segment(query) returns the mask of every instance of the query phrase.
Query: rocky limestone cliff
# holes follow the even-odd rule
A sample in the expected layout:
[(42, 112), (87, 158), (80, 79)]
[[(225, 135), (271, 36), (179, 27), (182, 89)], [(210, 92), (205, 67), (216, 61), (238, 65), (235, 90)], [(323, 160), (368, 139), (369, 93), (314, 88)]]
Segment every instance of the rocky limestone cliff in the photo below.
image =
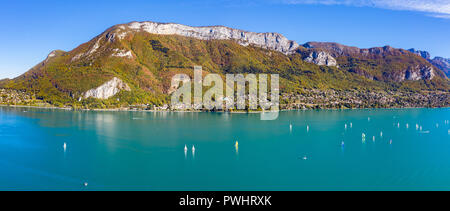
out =
[[(400, 71), (394, 72), (386, 72), (384, 79), (400, 82), (406, 80), (432, 80), (437, 74), (443, 76), (443, 74), (437, 72), (433, 65), (434, 65), (448, 74), (445, 69), (443, 60), (430, 59), (430, 55), (429, 52), (412, 49), (407, 50), (394, 48), (389, 46), (369, 48), (367, 49), (361, 49), (356, 47), (346, 46), (338, 43), (326, 42), (308, 42), (302, 46), (310, 50), (321, 51), (323, 50), (329, 53), (330, 57), (335, 58), (340, 61), (338, 58), (343, 58), (348, 61), (346, 58), (353, 58), (346, 64), (342, 64), (345, 66), (350, 67), (348, 70), (372, 80), (379, 80), (383, 77), (373, 75), (366, 70), (354, 66), (354, 65), (371, 59), (376, 60), (384, 60), (388, 62), (387, 64), (392, 61), (399, 60), (399, 58), (405, 58), (403, 62), (404, 64), (408, 64), (408, 67)], [(414, 54), (419, 56), (425, 60), (418, 59), (414, 60)], [(375, 64), (369, 62), (365, 64), (371, 66)], [(386, 58), (390, 58), (387, 61)]]
[(404, 79), (402, 80), (420, 80), (422, 79), (429, 80), (433, 79), (435, 75), (433, 67), (429, 66), (415, 66), (413, 67), (408, 67), (408, 68), (405, 72)]
[(51, 52), (50, 52), (44, 62), (44, 63), (48, 63), (46, 62), (50, 61), (50, 59), (57, 56), (61, 51), (59, 50), (55, 50)]
[(236, 40), (239, 44), (244, 46), (253, 45), (266, 49), (278, 51), (287, 54), (293, 53), (299, 46), (296, 42), (289, 40), (281, 34), (275, 33), (258, 33), (245, 31), (222, 26), (194, 27), (179, 24), (169, 23), (143, 22), (134, 22), (127, 24), (116, 26), (116, 33), (110, 33), (109, 39), (113, 39), (117, 38), (122, 39), (126, 36), (129, 30), (138, 31), (143, 31), (154, 34), (167, 35), (177, 35), (199, 39), (206, 40)]
[(390, 46), (377, 47), (362, 49), (355, 47), (343, 45), (338, 43), (330, 42), (308, 42), (302, 46), (308, 49), (318, 49), (327, 50), (333, 57), (346, 56), (356, 57), (375, 58), (382, 56), (392, 56), (407, 55), (411, 55), (412, 52), (408, 51), (409, 50), (397, 49)]
[(408, 50), (422, 57), (441, 70), (448, 76), (446, 77), (450, 77), (450, 59), (448, 59), (441, 57), (436, 57), (432, 59), (431, 58), (430, 53), (426, 51), (416, 50), (413, 48)]
[(117, 94), (118, 93), (123, 90), (127, 91), (131, 91), (130, 87), (120, 79), (116, 77), (113, 78), (113, 79), (109, 81), (97, 88), (89, 90), (84, 94), (84, 98), (90, 98), (90, 97), (98, 99), (107, 99)]
[(329, 66), (337, 66), (337, 62), (335, 58), (333, 58), (329, 53), (322, 51), (318, 51), (320, 52), (313, 51), (315, 52), (311, 52), (305, 59), (304, 57), (304, 61), (322, 66), (324, 65)]

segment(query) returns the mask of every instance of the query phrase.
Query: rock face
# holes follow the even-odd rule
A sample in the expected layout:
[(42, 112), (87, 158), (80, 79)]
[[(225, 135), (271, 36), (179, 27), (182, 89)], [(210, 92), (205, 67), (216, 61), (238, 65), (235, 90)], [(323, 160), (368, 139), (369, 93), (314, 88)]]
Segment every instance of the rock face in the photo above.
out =
[(313, 51), (315, 52), (311, 52), (308, 57), (304, 58), (304, 61), (311, 63), (313, 63), (319, 65), (333, 66), (337, 66), (337, 62), (335, 58), (333, 58), (329, 53), (322, 51), (318, 51), (320, 52)]
[(130, 91), (131, 91), (130, 87), (125, 83), (123, 81), (116, 77), (113, 78), (113, 79), (109, 81), (97, 88), (89, 90), (84, 94), (84, 98), (88, 98), (90, 97), (98, 99), (107, 99), (115, 95), (121, 91), (121, 90)]
[[(198, 27), (193, 27), (179, 24), (167, 23), (145, 22), (133, 22), (128, 24), (119, 26), (119, 29), (124, 30), (129, 29), (137, 31), (143, 31), (154, 34), (167, 35), (177, 35), (199, 39), (206, 40), (236, 40), (239, 44), (244, 46), (253, 45), (266, 49), (278, 51), (287, 54), (293, 53), (299, 46), (296, 42), (289, 40), (281, 34), (275, 33), (259, 33), (243, 31), (243, 30), (234, 29), (222, 26)], [(122, 38), (127, 35), (122, 31), (117, 34), (117, 37)]]
[(408, 50), (424, 58), (432, 64), (444, 72), (447, 76), (448, 77), (450, 77), (450, 59), (448, 59), (441, 57), (436, 57), (432, 59), (431, 58), (430, 54), (426, 51), (422, 51), (413, 49), (410, 49)]
[(116, 49), (112, 50), (115, 52), (112, 55), (112, 56), (117, 57), (125, 57), (130, 59), (133, 58), (132, 52), (131, 51), (123, 50)]
[(44, 65), (49, 62), (52, 58), (56, 57), (66, 52), (59, 50), (55, 50), (51, 52), (50, 52), (47, 57), (41, 64)]
[(434, 70), (431, 66), (417, 66), (413, 67), (409, 67), (405, 72), (404, 80), (420, 80), (422, 79), (429, 80), (433, 79), (435, 75)]
[(417, 81), (420, 80), (431, 80), (436, 76), (436, 72), (432, 66), (430, 65), (416, 65), (414, 66), (410, 66), (405, 69), (404, 70), (397, 73), (393, 73), (389, 76), (396, 82), (401, 82), (407, 80)]
[[(439, 70), (433, 67), (433, 65), (442, 70), (448, 75), (450, 70), (449, 60), (438, 57), (431, 59), (429, 52), (412, 49), (407, 50), (394, 48), (390, 46), (378, 47), (362, 49), (356, 47), (346, 46), (338, 43), (328, 42), (309, 42), (302, 45), (305, 48), (309, 50), (313, 50), (318, 52), (323, 50), (327, 52), (331, 58), (338, 58), (340, 62), (345, 61), (339, 66), (348, 67), (347, 70), (365, 77), (372, 80), (380, 80), (400, 82), (406, 80), (432, 80), (436, 75), (443, 76)], [(383, 75), (373, 75), (373, 70), (372, 72), (365, 70), (367, 66), (377, 67), (376, 63), (364, 62), (368, 60), (373, 60), (380, 61), (386, 65), (390, 65), (390, 63), (396, 60), (408, 64), (407, 68), (383, 73)], [(306, 61), (312, 61), (316, 64), (324, 64), (325, 59), (316, 59), (319, 61), (313, 61), (314, 56), (309, 56)], [(358, 67), (358, 63), (364, 63), (365, 67)], [(420, 56), (422, 58), (416, 58), (413, 54)], [(334, 63), (332, 60), (330, 64)]]
[(405, 50), (401, 49), (397, 49), (390, 46), (378, 47), (369, 48), (365, 49), (361, 49), (356, 47), (342, 45), (342, 44), (331, 42), (308, 42), (302, 46), (308, 49), (320, 49), (327, 50), (330, 54), (332, 56), (336, 58), (340, 56), (355, 57), (374, 58), (378, 58), (381, 56), (389, 56), (410, 55), (412, 52)]

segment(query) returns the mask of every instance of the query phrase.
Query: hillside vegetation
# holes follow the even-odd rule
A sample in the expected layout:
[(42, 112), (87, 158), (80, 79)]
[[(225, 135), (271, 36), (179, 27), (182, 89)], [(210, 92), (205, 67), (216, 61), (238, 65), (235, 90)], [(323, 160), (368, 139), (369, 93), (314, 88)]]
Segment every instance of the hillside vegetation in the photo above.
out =
[[(113, 108), (139, 104), (163, 105), (168, 103), (170, 83), (173, 75), (183, 72), (193, 77), (193, 66), (200, 65), (205, 73), (218, 73), (222, 75), (230, 73), (258, 73), (279, 74), (282, 95), (302, 95), (311, 90), (327, 92), (326, 90), (360, 92), (374, 92), (385, 93), (389, 92), (410, 93), (439, 92), (444, 94), (444, 106), (448, 104), (449, 81), (441, 71), (436, 68), (436, 77), (430, 80), (404, 81), (398, 82), (393, 79), (397, 74), (410, 66), (423, 65), (430, 65), (425, 59), (408, 52), (376, 55), (368, 57), (355, 54), (335, 54), (339, 67), (321, 66), (303, 61), (306, 55), (317, 49), (300, 47), (295, 53), (287, 55), (277, 51), (269, 50), (254, 46), (243, 46), (232, 40), (203, 40), (176, 35), (160, 35), (139, 31), (128, 32), (122, 39), (117, 38), (117, 33), (122, 32), (123, 28), (116, 26), (109, 29), (97, 37), (69, 52), (59, 51), (52, 52), (47, 59), (18, 78), (0, 81), (0, 86), (5, 89), (20, 90), (31, 94), (37, 99), (59, 106), (70, 106), (76, 108)], [(112, 98), (103, 100), (90, 98), (84, 100), (83, 93), (99, 86), (113, 78), (118, 77), (130, 86), (131, 91), (122, 91)], [(288, 96), (286, 104), (291, 103)], [(324, 47), (323, 50), (333, 53)]]

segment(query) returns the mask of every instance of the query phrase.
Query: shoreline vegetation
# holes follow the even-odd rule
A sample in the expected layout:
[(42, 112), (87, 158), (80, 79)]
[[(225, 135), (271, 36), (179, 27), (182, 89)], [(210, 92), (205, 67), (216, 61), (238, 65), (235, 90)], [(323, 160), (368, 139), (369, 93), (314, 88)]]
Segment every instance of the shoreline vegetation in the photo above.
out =
[[(445, 108), (450, 107), (450, 93), (441, 91), (415, 92), (408, 93), (395, 91), (377, 92), (344, 91), (326, 90), (308, 90), (308, 92), (300, 93), (282, 94), (280, 97), (280, 111), (299, 110), (336, 110), (359, 109), (384, 108)], [(39, 108), (69, 110), (92, 111), (142, 111), (155, 112), (159, 111), (182, 112), (217, 112), (240, 113), (260, 113), (265, 111), (260, 109), (256, 110), (202, 110), (188, 109), (180, 110), (171, 108), (168, 103), (163, 102), (159, 105), (149, 104), (128, 104), (124, 103), (109, 105), (105, 103), (108, 101), (102, 101), (91, 99), (86, 99), (82, 101), (76, 101), (72, 104), (56, 105), (52, 104), (41, 99), (37, 99), (34, 95), (21, 91), (9, 89), (0, 89), (0, 106), (5, 107)]]
[[(59, 107), (42, 107), (34, 106), (14, 105), (10, 105), (0, 104), (0, 109), (1, 107), (12, 108), (19, 108), (42, 109), (56, 110), (67, 111), (75, 111), (90, 112), (88, 111), (95, 112), (142, 112), (157, 113), (161, 112), (161, 113), (165, 112), (170, 113), (218, 113), (239, 114), (257, 114), (264, 113), (264, 111), (228, 111), (220, 110), (214, 111), (192, 110), (135, 110), (126, 108), (108, 109), (78, 109)], [(280, 109), (279, 112), (296, 111), (315, 111), (313, 110), (322, 111), (336, 111), (355, 110), (378, 109), (437, 109), (441, 109), (450, 108), (450, 106), (445, 107), (400, 107), (378, 108), (348, 108), (342, 109), (338, 108), (322, 109)], [(270, 110), (266, 113), (271, 112)]]

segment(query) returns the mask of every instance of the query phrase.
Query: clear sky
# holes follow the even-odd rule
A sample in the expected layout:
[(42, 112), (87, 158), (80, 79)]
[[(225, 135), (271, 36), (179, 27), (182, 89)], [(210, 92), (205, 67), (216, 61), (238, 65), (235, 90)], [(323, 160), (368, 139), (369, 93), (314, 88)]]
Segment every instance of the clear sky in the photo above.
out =
[(30, 68), (44, 59), (50, 51), (57, 49), (68, 51), (91, 39), (113, 25), (135, 21), (173, 22), (194, 26), (222, 25), (254, 32), (278, 32), (301, 44), (310, 41), (330, 41), (363, 48), (388, 45), (399, 48), (415, 48), (429, 51), (432, 55), (450, 58), (450, 0), (340, 0), (209, 0), (161, 0), (157, 1), (147, 0), (29, 0), (0, 0), (0, 78), (13, 78), (25, 72)]

